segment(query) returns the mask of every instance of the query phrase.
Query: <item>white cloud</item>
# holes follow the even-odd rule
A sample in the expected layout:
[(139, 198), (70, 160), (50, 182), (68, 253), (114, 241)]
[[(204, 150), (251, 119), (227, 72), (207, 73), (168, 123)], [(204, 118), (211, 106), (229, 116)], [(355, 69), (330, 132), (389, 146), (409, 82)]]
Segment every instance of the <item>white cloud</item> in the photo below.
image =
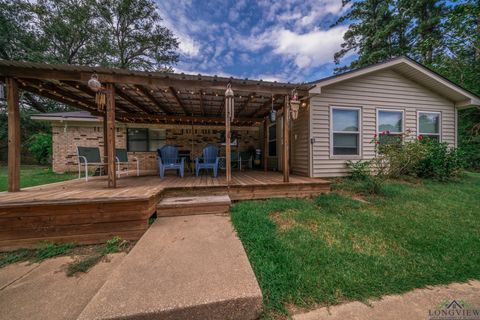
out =
[(328, 30), (316, 30), (301, 34), (284, 29), (277, 30), (271, 44), (274, 48), (275, 53), (294, 59), (296, 65), (300, 68), (304, 68), (321, 65), (332, 62), (334, 53), (340, 49), (340, 45), (343, 41), (343, 35), (348, 28), (345, 26), (339, 26)]
[(179, 41), (179, 48), (181, 52), (182, 53), (188, 56), (193, 57), (197, 56), (199, 54), (201, 46), (198, 42), (187, 36), (180, 34), (176, 34), (177, 37)]

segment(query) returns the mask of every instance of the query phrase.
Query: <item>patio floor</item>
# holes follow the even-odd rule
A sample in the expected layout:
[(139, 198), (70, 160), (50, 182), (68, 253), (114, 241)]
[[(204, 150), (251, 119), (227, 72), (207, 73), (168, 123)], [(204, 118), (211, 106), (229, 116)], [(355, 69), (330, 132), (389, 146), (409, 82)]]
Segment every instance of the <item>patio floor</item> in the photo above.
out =
[(227, 186), (224, 175), (214, 178), (210, 174), (197, 177), (188, 175), (183, 178), (168, 174), (162, 181), (158, 176), (123, 177), (117, 181), (118, 188), (107, 189), (105, 177), (95, 177), (88, 180), (75, 180), (28, 188), (16, 193), (0, 192), (0, 248), (8, 249), (34, 245), (43, 240), (64, 242), (69, 241), (80, 243), (99, 243), (117, 235), (126, 239), (137, 240), (147, 230), (149, 217), (156, 212), (158, 202), (167, 197), (189, 196), (228, 195), (232, 200), (261, 199), (276, 197), (307, 197), (329, 191), (329, 182), (325, 180), (291, 175), (289, 183), (284, 183), (282, 174), (278, 172), (246, 171), (242, 172), (233, 172), (231, 184)]

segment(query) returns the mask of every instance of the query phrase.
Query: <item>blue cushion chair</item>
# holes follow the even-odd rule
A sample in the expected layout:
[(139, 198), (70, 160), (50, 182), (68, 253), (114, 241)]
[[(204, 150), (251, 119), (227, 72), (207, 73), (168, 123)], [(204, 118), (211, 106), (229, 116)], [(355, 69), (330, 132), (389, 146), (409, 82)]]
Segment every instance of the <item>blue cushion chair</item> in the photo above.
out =
[(166, 145), (157, 150), (159, 157), (158, 161), (160, 177), (163, 179), (165, 174), (165, 170), (178, 170), (182, 179), (184, 176), (184, 158), (179, 157), (177, 148), (172, 145)]
[(199, 176), (200, 169), (212, 169), (213, 171), (214, 177), (218, 177), (219, 158), (218, 156), (219, 150), (217, 146), (212, 144), (208, 144), (203, 150), (202, 153), (203, 157), (196, 157), (195, 162), (196, 176)]

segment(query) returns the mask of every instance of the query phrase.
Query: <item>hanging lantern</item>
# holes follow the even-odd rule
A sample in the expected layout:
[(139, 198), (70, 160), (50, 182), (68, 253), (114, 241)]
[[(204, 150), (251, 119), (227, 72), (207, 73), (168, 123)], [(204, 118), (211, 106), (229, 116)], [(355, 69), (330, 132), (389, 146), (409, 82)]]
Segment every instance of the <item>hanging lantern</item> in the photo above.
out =
[(98, 79), (98, 77), (96, 74), (92, 74), (91, 78), (88, 82), (88, 85), (91, 90), (95, 92), (97, 92), (102, 89), (102, 86)]
[(272, 95), (270, 116), (270, 121), (273, 123), (275, 123), (276, 119), (276, 111), (274, 110), (273, 103), (274, 99), (273, 95)]
[(229, 82), (227, 85), (227, 91), (226, 89), (225, 94), (226, 104), (225, 102), (226, 111), (225, 109), (226, 115), (228, 120), (231, 121), (234, 119), (234, 93), (232, 89), (231, 90), (231, 85)]
[(290, 100), (290, 106), (292, 119), (295, 120), (298, 118), (299, 110), (300, 106), (300, 102), (298, 98), (298, 94), (297, 94), (296, 90), (293, 90), (293, 95), (291, 99)]
[(102, 86), (98, 79), (98, 76), (95, 74), (93, 74), (88, 82), (88, 86), (92, 91), (96, 93), (95, 98), (95, 103), (96, 101), (98, 111), (103, 111), (105, 110), (106, 102), (106, 95)]

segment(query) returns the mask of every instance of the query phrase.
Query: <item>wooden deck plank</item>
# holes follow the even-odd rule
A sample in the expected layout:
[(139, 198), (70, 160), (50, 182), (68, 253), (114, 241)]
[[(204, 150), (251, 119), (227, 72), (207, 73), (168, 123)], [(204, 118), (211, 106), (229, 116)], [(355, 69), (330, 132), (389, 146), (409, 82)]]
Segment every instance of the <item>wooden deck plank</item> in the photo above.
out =
[(54, 241), (72, 241), (80, 243), (95, 243), (96, 237), (100, 243), (116, 234), (133, 239), (140, 236), (147, 227), (146, 221), (157, 209), (157, 204), (162, 197), (181, 196), (204, 196), (228, 194), (232, 200), (261, 199), (277, 197), (306, 197), (329, 191), (329, 181), (292, 175), (289, 183), (284, 183), (281, 172), (241, 171), (233, 171), (231, 184), (227, 186), (224, 172), (220, 171), (218, 177), (214, 178), (211, 172), (206, 172), (199, 177), (189, 174), (182, 178), (170, 172), (162, 179), (157, 176), (124, 176), (117, 180), (117, 189), (107, 189), (107, 180), (103, 177), (93, 177), (87, 182), (83, 180), (74, 180), (27, 188), (15, 193), (0, 192), (0, 248), (10, 248), (26, 245), (30, 246), (41, 240)]

